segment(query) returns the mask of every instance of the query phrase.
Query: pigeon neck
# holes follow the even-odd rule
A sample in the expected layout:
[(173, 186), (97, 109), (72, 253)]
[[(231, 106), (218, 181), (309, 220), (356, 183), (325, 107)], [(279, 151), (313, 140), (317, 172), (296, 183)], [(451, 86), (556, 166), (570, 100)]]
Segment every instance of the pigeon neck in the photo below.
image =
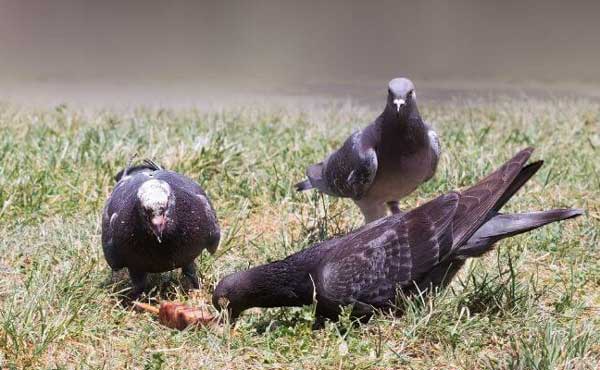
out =
[(399, 114), (388, 106), (380, 116), (380, 124), (382, 133), (386, 135), (395, 135), (391, 137), (397, 137), (397, 135), (401, 135), (402, 137), (410, 139), (411, 137), (418, 138), (420, 137), (419, 133), (425, 133), (425, 126), (422, 120), (417, 107), (416, 104), (411, 104), (404, 113)]
[(384, 110), (381, 115), (384, 122), (395, 123), (401, 123), (407, 121), (421, 121), (420, 113), (416, 103), (412, 102), (402, 109), (399, 114), (394, 105), (387, 104)]
[(283, 260), (260, 266), (239, 273), (232, 285), (232, 291), (228, 295), (233, 312), (238, 314), (243, 310), (254, 307), (300, 306), (310, 304), (312, 300), (314, 287), (309, 273), (300, 266), (290, 264)]

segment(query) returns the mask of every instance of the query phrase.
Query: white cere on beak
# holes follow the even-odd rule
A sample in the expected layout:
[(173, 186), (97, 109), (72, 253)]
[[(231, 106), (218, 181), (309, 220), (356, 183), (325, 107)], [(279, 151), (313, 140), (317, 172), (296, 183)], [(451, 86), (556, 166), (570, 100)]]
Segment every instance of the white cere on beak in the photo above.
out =
[(151, 210), (154, 216), (158, 216), (161, 209), (166, 209), (171, 189), (168, 183), (164, 181), (155, 179), (151, 179), (143, 183), (138, 190), (137, 196), (142, 206), (147, 210)]
[(405, 105), (405, 100), (400, 98), (396, 98), (398, 99), (394, 99), (393, 103), (397, 106), (397, 112), (399, 112), (401, 107)]

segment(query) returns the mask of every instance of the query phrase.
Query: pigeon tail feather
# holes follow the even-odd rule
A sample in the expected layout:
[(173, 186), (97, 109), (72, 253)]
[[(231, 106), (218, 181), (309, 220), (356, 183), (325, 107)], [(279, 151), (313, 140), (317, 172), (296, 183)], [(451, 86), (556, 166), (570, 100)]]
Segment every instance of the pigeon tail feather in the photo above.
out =
[(165, 169), (153, 161), (149, 159), (144, 159), (142, 164), (132, 166), (130, 161), (125, 169), (121, 170), (116, 174), (114, 178), (117, 183), (124, 177), (130, 175), (139, 171), (146, 170), (157, 171)]
[(151, 169), (156, 171), (161, 170), (163, 170), (163, 167), (157, 164), (157, 163), (150, 159), (144, 159), (143, 162), (145, 166), (145, 168)]
[(570, 208), (568, 209), (556, 209), (545, 211), (533, 212), (514, 214), (498, 214), (494, 216), (478, 229), (468, 241), (455, 252), (457, 256), (476, 257), (481, 255), (492, 249), (494, 244), (499, 240), (526, 232), (546, 225), (555, 222), (577, 217), (583, 214), (583, 210)]

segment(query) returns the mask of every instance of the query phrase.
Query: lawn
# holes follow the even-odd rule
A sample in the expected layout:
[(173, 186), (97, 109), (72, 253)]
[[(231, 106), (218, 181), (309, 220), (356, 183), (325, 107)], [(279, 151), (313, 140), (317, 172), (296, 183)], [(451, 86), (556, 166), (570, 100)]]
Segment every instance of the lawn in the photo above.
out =
[(439, 132), (444, 152), (436, 176), (401, 203), (405, 210), (444, 192), (470, 185), (526, 146), (535, 146), (534, 159), (545, 159), (545, 165), (505, 208), (514, 212), (575, 206), (586, 210), (584, 217), (552, 225), (499, 243), (496, 250), (466, 266), (450, 288), (426, 299), (407, 301), (405, 314), (399, 318), (379, 314), (367, 325), (354, 325), (346, 314), (338, 324), (328, 323), (323, 330), (311, 331), (314, 307), (246, 311), (235, 328), (218, 334), (207, 329), (176, 331), (161, 326), (151, 315), (120, 306), (117, 296), (128, 288), (128, 282), (113, 279), (101, 252), (100, 223), (103, 204), (114, 184), (113, 176), (133, 155), (154, 160), (199, 181), (213, 201), (222, 229), (221, 245), (214, 257), (205, 253), (198, 265), (203, 279), (203, 291), (185, 294), (176, 272), (153, 277), (145, 300), (154, 303), (164, 297), (197, 305), (208, 299), (216, 282), (226, 274), (287, 256), (313, 243), (359, 227), (363, 219), (351, 201), (322, 197), (315, 192), (295, 193), (292, 185), (303, 177), (305, 166), (321, 159), (355, 129), (375, 118), (375, 110), (346, 103), (315, 104), (301, 108), (285, 106), (250, 106), (221, 111), (138, 109), (124, 110), (80, 110), (63, 105), (52, 108), (21, 108), (8, 104), (0, 104), (0, 368), (166, 368), (240, 369), (245, 368), (411, 368), (596, 369), (600, 356), (600, 103), (574, 99), (546, 100), (505, 98), (497, 101), (421, 104), (422, 114)]

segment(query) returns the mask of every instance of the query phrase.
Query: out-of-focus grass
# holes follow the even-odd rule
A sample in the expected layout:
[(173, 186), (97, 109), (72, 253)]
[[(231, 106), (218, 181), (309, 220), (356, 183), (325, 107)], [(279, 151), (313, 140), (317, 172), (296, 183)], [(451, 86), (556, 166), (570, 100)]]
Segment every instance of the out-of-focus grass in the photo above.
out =
[(316, 241), (357, 228), (362, 219), (350, 201), (294, 192), (292, 185), (303, 177), (305, 166), (319, 160), (351, 132), (373, 118), (377, 112), (344, 104), (300, 110), (264, 106), (219, 112), (153, 110), (83, 112), (64, 106), (36, 111), (0, 105), (0, 368), (319, 368), (508, 368), (513, 369), (596, 368), (600, 357), (600, 105), (583, 101), (503, 100), (495, 103), (459, 104), (422, 108), (423, 114), (439, 130), (444, 152), (436, 177), (403, 202), (403, 208), (410, 208), (440, 193), (471, 184), (525, 146), (536, 146), (534, 157), (547, 161), (531, 182), (507, 206), (507, 210), (518, 211), (574, 206), (586, 209), (585, 217), (557, 224), (500, 243), (496, 251), (468, 265), (450, 288), (424, 301), (408, 301), (404, 317), (376, 316), (368, 325), (356, 326), (346, 317), (320, 331), (311, 331), (312, 308), (253, 310), (243, 315), (236, 330), (222, 335), (205, 330), (172, 331), (159, 325), (152, 317), (118, 306), (115, 289), (109, 285), (110, 272), (102, 256), (99, 236), (101, 208), (113, 184), (112, 176), (134, 155), (148, 157), (198, 180), (213, 200), (224, 234), (216, 257), (204, 256), (199, 266), (204, 279), (204, 296), (184, 295), (172, 273), (152, 281), (159, 286), (170, 286), (170, 297), (193, 304), (207, 296), (220, 277), (230, 272), (283, 257)]

